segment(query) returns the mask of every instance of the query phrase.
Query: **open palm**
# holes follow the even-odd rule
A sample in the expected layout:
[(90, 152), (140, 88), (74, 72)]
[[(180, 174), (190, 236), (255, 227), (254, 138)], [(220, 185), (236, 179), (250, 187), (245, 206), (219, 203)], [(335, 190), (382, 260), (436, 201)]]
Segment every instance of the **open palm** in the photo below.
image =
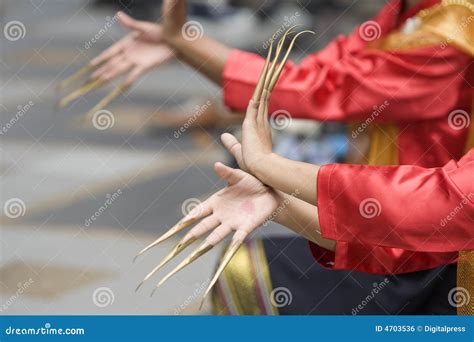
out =
[(114, 44), (91, 61), (92, 65), (98, 67), (96, 71), (90, 76), (92, 80), (108, 81), (124, 73), (128, 72), (127, 81), (128, 84), (132, 84), (142, 75), (152, 68), (162, 65), (174, 58), (175, 54), (173, 50), (165, 42), (163, 38), (163, 29), (161, 25), (155, 23), (135, 20), (121, 11), (117, 15), (122, 26), (132, 31), (126, 36)]
[(144, 279), (138, 286), (137, 289), (154, 274), (188, 246), (207, 233), (210, 233), (199, 246), (172, 271), (165, 276), (157, 285), (155, 289), (160, 286), (173, 275), (211, 249), (234, 231), (232, 241), (224, 255), (222, 261), (210, 283), (204, 297), (206, 296), (228, 263), (249, 234), (256, 230), (269, 219), (276, 210), (281, 200), (278, 194), (272, 189), (267, 187), (253, 176), (241, 170), (231, 168), (216, 162), (215, 169), (218, 176), (228, 183), (227, 187), (217, 192), (194, 208), (187, 216), (165, 234), (141, 251), (139, 255), (181, 231), (200, 220), (181, 240), (173, 249)]

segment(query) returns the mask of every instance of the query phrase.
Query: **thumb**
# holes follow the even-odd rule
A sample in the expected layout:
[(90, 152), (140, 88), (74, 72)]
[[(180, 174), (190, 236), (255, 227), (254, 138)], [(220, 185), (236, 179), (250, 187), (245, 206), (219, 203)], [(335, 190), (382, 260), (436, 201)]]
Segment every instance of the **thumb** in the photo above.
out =
[(120, 10), (117, 14), (120, 24), (124, 27), (134, 31), (144, 32), (147, 30), (148, 24), (146, 21), (140, 21), (133, 18), (125, 13), (121, 11)]
[(214, 166), (215, 171), (218, 176), (218, 177), (227, 182), (231, 185), (235, 184), (241, 180), (242, 178), (242, 174), (238, 171), (241, 171), (229, 167), (219, 162), (216, 162)]
[(236, 137), (229, 133), (225, 133), (221, 135), (221, 140), (225, 147), (228, 151), (236, 160), (240, 168), (244, 170), (245, 171), (243, 160), (242, 151), (242, 146), (240, 142), (238, 141)]

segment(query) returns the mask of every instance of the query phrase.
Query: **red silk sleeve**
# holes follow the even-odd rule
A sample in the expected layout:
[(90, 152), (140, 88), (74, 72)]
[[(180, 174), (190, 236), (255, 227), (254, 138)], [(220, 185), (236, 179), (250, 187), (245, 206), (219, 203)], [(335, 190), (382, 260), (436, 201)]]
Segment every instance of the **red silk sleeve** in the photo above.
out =
[[(443, 117), (455, 107), (460, 97), (460, 88), (464, 81), (463, 72), (471, 61), (469, 57), (453, 47), (441, 49), (437, 46), (391, 52), (364, 49), (359, 37), (348, 37), (339, 37), (325, 49), (304, 59), (301, 64), (287, 63), (274, 91), (270, 104), (270, 113), (280, 110), (286, 110), (295, 118), (336, 121), (363, 121), (373, 112), (375, 106), (384, 108), (382, 114), (375, 116), (374, 120), (380, 122), (416, 121)], [(224, 100), (227, 106), (234, 110), (245, 111), (264, 64), (264, 59), (257, 55), (237, 50), (233, 50), (224, 69)]]
[(337, 241), (335, 252), (329, 251), (311, 242), (310, 247), (313, 256), (323, 267), (338, 270), (352, 270), (374, 274), (399, 274), (413, 272), (437, 267), (443, 265), (449, 264), (457, 261), (458, 253), (449, 252), (443, 253), (431, 253), (410, 251), (398, 248), (393, 248), (378, 246), (374, 246), (353, 242)]
[[(373, 273), (401, 273), (434, 267), (455, 260), (458, 251), (474, 249), (474, 148), (458, 162), (452, 161), (443, 167), (430, 169), (414, 166), (373, 166), (351, 165), (328, 165), (321, 168), (318, 177), (318, 208), (322, 236), (337, 241), (336, 254), (329, 255), (316, 246), (312, 246), (313, 255), (334, 268), (353, 268)], [(367, 263), (357, 264), (366, 259)]]

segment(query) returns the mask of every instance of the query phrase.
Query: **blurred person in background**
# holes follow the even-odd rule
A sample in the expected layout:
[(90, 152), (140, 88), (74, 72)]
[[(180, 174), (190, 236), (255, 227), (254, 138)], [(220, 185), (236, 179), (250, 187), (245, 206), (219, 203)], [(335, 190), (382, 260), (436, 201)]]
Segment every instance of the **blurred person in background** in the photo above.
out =
[[(298, 65), (289, 64), (285, 68), (270, 105), (270, 113), (285, 109), (292, 117), (324, 121), (357, 122), (351, 127), (349, 140), (354, 153), (347, 156), (346, 161), (381, 165), (411, 164), (426, 167), (442, 166), (451, 159), (459, 159), (467, 148), (473, 145), (473, 135), (468, 126), (453, 129), (448, 116), (455, 110), (470, 114), (472, 103), (472, 21), (467, 22), (467, 30), (456, 31), (462, 18), (472, 14), (472, 2), (466, 1), (450, 5), (431, 0), (411, 1), (390, 1), (376, 17), (358, 27), (347, 37), (338, 37), (322, 51), (312, 54)], [(456, 264), (392, 276), (379, 276), (363, 273), (329, 270), (325, 268), (346, 269), (340, 263), (316, 265), (303, 239), (271, 238), (251, 241), (241, 249), (242, 260), (254, 267), (243, 277), (238, 263), (232, 261), (213, 296), (217, 313), (244, 314), (349, 314), (372, 285), (389, 279), (390, 289), (380, 294), (375, 301), (366, 306), (361, 314), (453, 314), (455, 310), (448, 302), (448, 293), (456, 284)], [(123, 25), (138, 33), (138, 38), (121, 41), (91, 62), (96, 65), (105, 62), (93, 75), (95, 79), (115, 77), (126, 69), (116, 69), (117, 61), (137, 53), (137, 49), (127, 52), (127, 47), (139, 44), (154, 47), (145, 67), (137, 64), (128, 78), (132, 82), (148, 70), (176, 57), (194, 67), (224, 88), (224, 103), (236, 112), (245, 110), (264, 61), (254, 54), (231, 49), (206, 36), (194, 41), (183, 39), (182, 30), (187, 14), (185, 1), (164, 1), (161, 24), (140, 22), (121, 14), (120, 19)], [(288, 288), (293, 294), (293, 304), (283, 307), (265, 306), (257, 298), (270, 298), (273, 289)], [(354, 246), (361, 253), (371, 253), (370, 247)], [(390, 255), (385, 255), (378, 267), (383, 269)], [(426, 25), (421, 18), (427, 16), (430, 21)], [(414, 256), (407, 258), (414, 263), (418, 262)]]

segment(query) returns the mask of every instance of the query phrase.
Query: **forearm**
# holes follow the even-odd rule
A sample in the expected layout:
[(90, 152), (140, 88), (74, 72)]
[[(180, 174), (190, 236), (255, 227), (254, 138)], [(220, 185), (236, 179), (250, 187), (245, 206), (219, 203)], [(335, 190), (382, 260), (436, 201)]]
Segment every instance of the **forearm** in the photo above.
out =
[(321, 247), (331, 251), (335, 251), (336, 241), (325, 239), (321, 236), (318, 213), (318, 208), (303, 201), (291, 195), (278, 192), (282, 200), (280, 205), (277, 209), (277, 212), (274, 221), (288, 228), (298, 234), (315, 243)]
[(256, 177), (265, 184), (275, 189), (283, 192), (287, 194), (292, 194), (306, 202), (311, 206), (315, 206), (317, 202), (317, 177), (320, 166), (302, 162), (290, 160), (273, 153), (267, 156), (251, 170)]
[(224, 68), (230, 53), (231, 49), (215, 40), (209, 37), (205, 36), (199, 39), (191, 41), (186, 39), (181, 35), (177, 35), (174, 37), (168, 38), (168, 43), (176, 52), (179, 59), (201, 73), (220, 86), (223, 84), (223, 74)]

